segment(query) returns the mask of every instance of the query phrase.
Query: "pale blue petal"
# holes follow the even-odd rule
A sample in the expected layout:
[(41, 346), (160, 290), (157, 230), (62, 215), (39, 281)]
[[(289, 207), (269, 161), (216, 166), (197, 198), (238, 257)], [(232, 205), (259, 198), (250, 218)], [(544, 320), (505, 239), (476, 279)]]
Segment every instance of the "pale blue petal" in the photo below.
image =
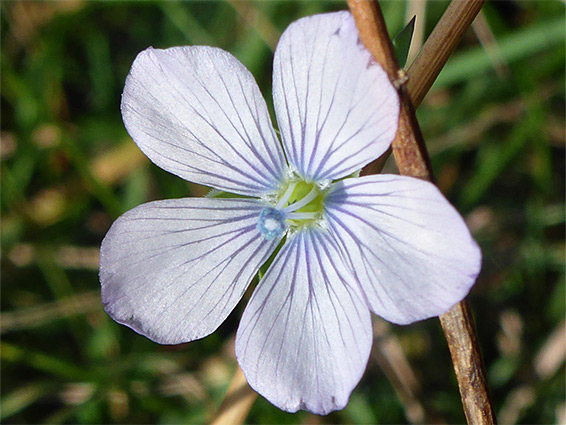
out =
[(139, 206), (121, 216), (113, 225), (102, 243), (100, 263), (100, 277), (102, 288), (102, 299), (106, 310), (112, 318), (157, 342), (165, 344), (176, 344), (201, 338), (213, 332), (234, 308), (259, 268), (276, 248), (278, 240), (266, 241), (255, 227), (262, 207), (258, 200), (246, 200), (189, 198), (154, 202)]
[(476, 279), (481, 267), (481, 253), (462, 218), (433, 184), (409, 177), (389, 175), (378, 175), (344, 180), (335, 184), (326, 201), (326, 214), (329, 231), (339, 243), (345, 260), (361, 284), (373, 312), (394, 323), (405, 324), (443, 314), (466, 296)]
[(399, 111), (399, 101), (397, 93), (382, 68), (374, 62), (370, 54), (361, 44), (353, 19), (347, 11), (303, 18), (290, 25), (281, 37), (275, 53), (273, 82), (274, 106), (283, 144), (289, 161), (303, 177), (314, 181), (335, 180), (351, 174), (384, 153), (389, 147), (396, 133)]
[(265, 102), (252, 75), (236, 58), (221, 49), (201, 46), (173, 47), (165, 50), (149, 48), (138, 55), (127, 78), (121, 105), (124, 122), (129, 133), (143, 152), (158, 166), (187, 180), (230, 192), (253, 196), (262, 194), (277, 188), (283, 175), (286, 164), (280, 144), (273, 129)]
[(343, 263), (338, 252), (338, 247), (325, 231), (309, 230), (294, 234), (285, 244), (255, 291), (243, 315), (236, 338), (236, 357), (250, 385), (273, 404), (282, 409), (292, 413), (301, 408), (321, 415), (345, 407), (351, 392), (360, 380), (366, 366), (372, 342), (372, 331), (369, 311), (357, 283)]

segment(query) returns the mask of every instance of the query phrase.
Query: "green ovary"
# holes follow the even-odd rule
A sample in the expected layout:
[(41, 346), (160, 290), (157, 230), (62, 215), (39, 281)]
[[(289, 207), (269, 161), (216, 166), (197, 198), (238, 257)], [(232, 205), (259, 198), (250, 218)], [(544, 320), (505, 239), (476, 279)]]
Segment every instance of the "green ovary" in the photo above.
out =
[[(324, 200), (326, 196), (326, 192), (318, 184), (301, 180), (288, 182), (283, 187), (280, 193), (279, 199), (283, 198), (289, 189), (293, 191), (286, 203), (282, 207), (283, 210), (289, 211), (287, 221), (290, 226), (296, 228), (308, 226), (315, 224), (321, 218), (324, 207)], [(306, 203), (298, 208), (295, 207), (307, 197), (311, 199)], [(291, 187), (295, 185), (294, 189)]]

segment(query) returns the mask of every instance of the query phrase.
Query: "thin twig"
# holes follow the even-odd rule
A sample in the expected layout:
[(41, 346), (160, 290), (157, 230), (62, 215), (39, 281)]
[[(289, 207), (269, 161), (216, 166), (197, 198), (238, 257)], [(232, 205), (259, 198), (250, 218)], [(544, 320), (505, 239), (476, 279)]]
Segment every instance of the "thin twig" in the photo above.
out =
[(407, 23), (414, 17), (416, 17), (414, 30), (407, 58), (406, 64), (411, 64), (416, 57), (421, 48), (424, 41), (425, 29), (426, 12), (427, 0), (409, 0), (406, 7), (405, 19)]
[(501, 80), (509, 77), (511, 72), (509, 66), (504, 57), (497, 41), (486, 18), (484, 13), (480, 12), (474, 21), (472, 27), (478, 39), (492, 63), (496, 73)]
[(413, 106), (417, 108), (429, 90), (448, 59), (459, 43), (463, 35), (479, 12), (486, 0), (459, 0), (452, 1), (428, 38), (419, 54), (409, 69), (407, 87)]
[(430, 409), (419, 400), (422, 389), (419, 381), (407, 359), (400, 342), (395, 334), (391, 332), (391, 326), (384, 320), (374, 316), (373, 322), (374, 334), (374, 344), (372, 349), (371, 356), (378, 364), (392, 385), (394, 390), (401, 401), (405, 411), (405, 415), (410, 423), (415, 424), (446, 424), (445, 420), (438, 416), (438, 414)]
[[(411, 101), (416, 105), (420, 103), (464, 33), (482, 7), (484, 0), (453, 1), (434, 30), (408, 72), (408, 84), (403, 84), (393, 50), (379, 5), (372, 0), (347, 0), (360, 34), (360, 39), (386, 71), (392, 81), (399, 89), (401, 100), (401, 107), (398, 132), (392, 146), (396, 161), (401, 174), (421, 178), (431, 181), (433, 177), (430, 162), (414, 112)], [(465, 413), (468, 423), (495, 424), (495, 419), (487, 391), (486, 380), (479, 347), (475, 333), (473, 320), (465, 299), (440, 318), (452, 357)]]
[(228, 2), (236, 11), (240, 16), (250, 27), (254, 29), (272, 51), (274, 52), (281, 34), (275, 26), (255, 4), (248, 0), (229, 0)]
[(257, 393), (249, 386), (243, 373), (238, 366), (234, 377), (231, 382), (223, 401), (217, 413), (211, 423), (211, 425), (230, 425), (243, 423), (253, 403), (257, 397)]
[(46, 325), (52, 321), (77, 315), (85, 315), (97, 312), (103, 312), (100, 300), (100, 290), (81, 293), (60, 299), (56, 301), (42, 304), (36, 304), (31, 307), (13, 311), (4, 312), (0, 314), (0, 335), (8, 332), (34, 328)]

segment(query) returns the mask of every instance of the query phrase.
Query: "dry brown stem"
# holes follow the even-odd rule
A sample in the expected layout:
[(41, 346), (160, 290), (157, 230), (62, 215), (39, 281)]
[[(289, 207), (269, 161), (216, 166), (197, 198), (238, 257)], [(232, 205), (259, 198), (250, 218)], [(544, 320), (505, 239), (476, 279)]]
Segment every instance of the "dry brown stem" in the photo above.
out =
[[(396, 161), (401, 174), (420, 178), (431, 181), (433, 177), (430, 162), (414, 112), (413, 107), (421, 102), (464, 33), (482, 7), (484, 0), (453, 1), (434, 30), (408, 72), (408, 83), (404, 85), (399, 69), (378, 3), (370, 0), (347, 0), (360, 34), (360, 39), (386, 71), (394, 85), (400, 88), (401, 107), (398, 131), (392, 146)], [(476, 424), (494, 424), (495, 419), (489, 398), (481, 355), (474, 328), (473, 320), (465, 299), (440, 318), (451, 354), (467, 421)]]
[(479, 345), (475, 332), (473, 318), (467, 300), (463, 300), (445, 314), (439, 317), (450, 351), (464, 409), (465, 416), (469, 424), (496, 424), (495, 418), (487, 390), (487, 383)]
[[(382, 66), (395, 86), (399, 88), (401, 100), (401, 106), (398, 130), (392, 148), (399, 169), (402, 174), (429, 180), (432, 178), (432, 171), (422, 136), (405, 84), (407, 75), (399, 68), (378, 2), (366, 0), (349, 0), (348, 4), (357, 25), (361, 41), (375, 58)], [(369, 173), (377, 172), (371, 163)]]

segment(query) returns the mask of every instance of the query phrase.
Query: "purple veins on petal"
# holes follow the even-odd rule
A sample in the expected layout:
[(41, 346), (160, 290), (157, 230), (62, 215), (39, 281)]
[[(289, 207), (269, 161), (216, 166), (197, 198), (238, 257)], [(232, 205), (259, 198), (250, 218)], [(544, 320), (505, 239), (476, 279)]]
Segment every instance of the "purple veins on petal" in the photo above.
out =
[(267, 240), (256, 230), (257, 218), (262, 208), (260, 200), (188, 198), (144, 204), (128, 212), (116, 221), (104, 239), (101, 250), (100, 273), (103, 300), (106, 310), (115, 320), (160, 343), (175, 344), (201, 338), (213, 332), (233, 309), (259, 268), (275, 250), (280, 239)]
[(280, 408), (292, 412), (302, 408), (322, 415), (345, 406), (352, 390), (359, 380), (367, 363), (372, 337), (369, 310), (357, 285), (350, 272), (343, 264), (335, 244), (327, 233), (314, 229), (297, 232), (285, 243), (256, 289), (242, 317), (236, 340), (236, 352), (238, 360), (251, 386)]
[[(292, 24), (283, 34), (275, 52), (273, 84), (275, 110), (284, 148), (289, 162), (296, 168), (301, 176), (314, 181), (339, 179), (351, 174), (379, 156), (388, 149), (396, 130), (399, 111), (399, 102), (397, 93), (380, 66), (374, 65), (367, 69), (367, 65), (370, 55), (363, 47), (357, 46), (357, 32), (352, 18), (347, 11), (304, 18)], [(334, 35), (339, 28), (339, 35)]]
[(347, 178), (387, 150), (396, 132), (399, 112), (399, 97), (382, 69), (360, 43), (353, 19), (347, 11), (299, 19), (285, 31), (275, 51), (273, 80), (274, 106), (282, 140), (278, 141), (264, 100), (252, 75), (232, 55), (217, 48), (198, 46), (146, 50), (138, 55), (126, 82), (121, 107), (126, 129), (143, 152), (158, 166), (187, 180), (250, 198), (227, 199), (193, 198), (147, 203), (128, 212), (115, 221), (102, 243), (100, 263), (101, 294), (106, 311), (113, 319), (162, 344), (176, 344), (201, 338), (213, 332), (234, 308), (261, 266), (281, 247), (250, 299), (237, 332), (236, 356), (251, 386), (279, 408), (292, 412), (303, 409), (322, 415), (343, 408), (366, 367), (372, 340), (370, 310), (390, 321), (403, 324), (442, 314), (467, 294), (479, 271), (482, 256), (460, 216), (432, 184), (400, 176)]
[(216, 48), (202, 46), (173, 47), (166, 50), (148, 49), (137, 56), (127, 80), (122, 99), (122, 114), (128, 132), (146, 155), (159, 166), (187, 180), (235, 193), (251, 196), (259, 196), (276, 188), (286, 169), (285, 159), (272, 126), (265, 102), (253, 77), (246, 68), (228, 53)]
[(467, 295), (481, 268), (481, 252), (469, 232), (462, 218), (433, 184), (412, 178), (400, 176), (367, 176), (362, 178), (344, 180), (336, 184), (326, 200), (326, 214), (329, 231), (340, 245), (343, 257), (360, 283), (373, 312), (394, 323), (405, 324), (443, 314)]

